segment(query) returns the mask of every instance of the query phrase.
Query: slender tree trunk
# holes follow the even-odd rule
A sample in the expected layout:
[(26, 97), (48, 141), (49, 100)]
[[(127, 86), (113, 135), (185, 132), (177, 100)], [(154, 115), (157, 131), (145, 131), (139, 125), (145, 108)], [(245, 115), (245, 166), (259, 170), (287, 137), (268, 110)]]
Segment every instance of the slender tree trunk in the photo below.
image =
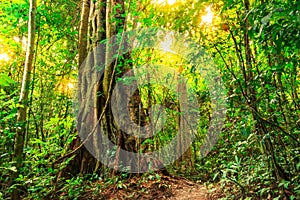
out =
[(181, 166), (181, 171), (183, 172), (187, 169), (191, 170), (193, 165), (193, 160), (191, 148), (190, 146), (187, 150), (186, 148), (191, 142), (191, 137), (190, 132), (186, 131), (190, 129), (188, 127), (189, 125), (187, 119), (187, 113), (183, 113), (187, 111), (188, 102), (187, 101), (188, 96), (187, 95), (187, 88), (186, 83), (179, 75), (178, 77), (178, 85), (177, 90), (180, 101), (179, 110), (179, 115), (177, 118), (178, 127), (179, 135), (177, 143), (177, 153), (181, 152), (183, 153), (179, 159), (177, 160), (176, 164), (178, 167)]
[[(15, 184), (16, 182), (15, 180), (21, 172), (21, 169), (24, 159), (23, 151), (26, 129), (27, 111), (29, 100), (28, 96), (31, 79), (31, 74), (33, 67), (34, 49), (36, 18), (36, 0), (30, 0), (29, 18), (28, 25), (28, 43), (26, 53), (26, 57), (23, 76), (22, 85), (19, 101), (20, 106), (19, 106), (17, 114), (17, 129), (15, 139), (14, 155), (14, 159), (16, 166), (17, 172), (14, 172), (11, 177), (12, 179), (12, 183)], [(18, 189), (16, 188), (12, 190), (11, 199), (20, 199), (20, 195)]]

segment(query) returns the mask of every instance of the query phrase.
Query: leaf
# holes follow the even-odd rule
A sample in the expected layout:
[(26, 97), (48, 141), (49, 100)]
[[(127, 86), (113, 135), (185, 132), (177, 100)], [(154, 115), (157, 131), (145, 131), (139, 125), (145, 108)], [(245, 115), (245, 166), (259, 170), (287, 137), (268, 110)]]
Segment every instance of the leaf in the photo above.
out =
[(214, 175), (212, 180), (215, 181), (219, 174), (219, 172), (218, 172), (215, 174)]
[(298, 162), (298, 165), (297, 163), (296, 167), (298, 171), (300, 168), (300, 162)]
[(159, 180), (161, 179), (159, 178), (161, 178), (159, 174), (156, 174), (156, 179)]
[(17, 172), (17, 168), (14, 166), (8, 168), (4, 167), (0, 167), (0, 169), (4, 169), (9, 170), (15, 172)]
[(4, 74), (0, 74), (0, 86), (5, 86), (3, 87), (8, 86), (12, 85), (10, 84), (15, 84), (15, 81), (11, 79), (8, 75)]
[(263, 17), (261, 21), (264, 26), (266, 26), (270, 20), (271, 16), (272, 16), (272, 12), (267, 15), (268, 16)]
[(259, 37), (263, 36), (262, 35), (263, 30), (264, 28), (269, 22), (272, 15), (272, 12), (270, 13), (266, 16), (261, 19), (262, 24), (260, 28), (260, 30), (258, 36)]

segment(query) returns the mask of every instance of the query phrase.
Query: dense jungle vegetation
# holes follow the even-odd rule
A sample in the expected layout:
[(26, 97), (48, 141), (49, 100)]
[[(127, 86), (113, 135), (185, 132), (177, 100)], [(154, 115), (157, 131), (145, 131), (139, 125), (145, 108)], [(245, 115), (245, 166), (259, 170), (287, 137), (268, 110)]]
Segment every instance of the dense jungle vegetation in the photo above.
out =
[(202, 199), (300, 199), (300, 50), (300, 0), (294, 0), (145, 0), (0, 0), (0, 199)]

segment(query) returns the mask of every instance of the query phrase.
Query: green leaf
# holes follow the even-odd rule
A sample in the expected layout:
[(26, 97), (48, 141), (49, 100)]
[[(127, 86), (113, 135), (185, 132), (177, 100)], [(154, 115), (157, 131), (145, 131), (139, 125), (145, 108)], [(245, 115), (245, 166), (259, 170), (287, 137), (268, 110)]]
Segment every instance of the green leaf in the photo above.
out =
[(8, 86), (9, 86), (16, 83), (15, 82), (15, 81), (11, 79), (8, 75), (4, 74), (0, 74), (0, 86), (5, 86), (3, 87)]

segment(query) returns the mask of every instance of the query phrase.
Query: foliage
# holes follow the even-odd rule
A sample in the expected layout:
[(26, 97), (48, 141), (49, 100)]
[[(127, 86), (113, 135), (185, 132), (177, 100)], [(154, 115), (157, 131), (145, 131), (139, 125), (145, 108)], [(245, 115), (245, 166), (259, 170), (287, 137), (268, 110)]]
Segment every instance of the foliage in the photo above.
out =
[[(125, 16), (127, 16), (127, 29), (132, 30), (154, 26), (176, 31), (191, 38), (205, 48), (206, 52), (214, 59), (225, 85), (227, 94), (227, 108), (226, 119), (221, 136), (217, 145), (205, 158), (201, 157), (200, 150), (210, 122), (212, 113), (212, 105), (207, 85), (197, 67), (187, 63), (177, 56), (151, 49), (136, 50), (125, 56), (116, 69), (117, 77), (133, 66), (156, 64), (172, 67), (188, 79), (192, 89), (197, 95), (201, 117), (196, 138), (192, 145), (190, 157), (191, 166), (185, 159), (167, 168), (170, 173), (184, 176), (195, 181), (200, 180), (213, 184), (222, 190), (227, 199), (298, 199), (300, 195), (300, 159), (299, 155), (300, 111), (300, 72), (299, 67), (300, 25), (299, 0), (283, 1), (278, 0), (266, 1), (231, 0), (227, 1), (210, 1), (179, 0), (173, 4), (156, 4), (149, 0), (141, 1), (125, 1)], [(37, 33), (33, 78), (30, 86), (28, 118), (24, 150), (25, 161), (22, 168), (17, 169), (12, 161), (16, 128), (16, 116), (25, 56), (28, 13), (29, 6), (27, 2), (19, 0), (3, 0), (0, 6), (0, 54), (8, 56), (7, 60), (0, 61), (0, 198), (8, 198), (11, 188), (16, 187), (22, 191), (22, 198), (29, 199), (58, 198), (75, 200), (91, 190), (96, 194), (107, 191), (126, 190), (132, 184), (129, 179), (135, 180), (141, 193), (148, 193), (147, 182), (152, 181), (161, 188), (170, 187), (162, 179), (159, 173), (149, 173), (134, 177), (125, 173), (119, 174), (101, 166), (94, 174), (74, 174), (70, 168), (75, 167), (74, 161), (84, 153), (79, 152), (57, 163), (56, 161), (74, 150), (77, 139), (76, 126), (72, 108), (72, 91), (75, 90), (78, 69), (77, 56), (79, 15), (82, 5), (77, 1), (39, 1), (37, 9)], [(161, 104), (167, 107), (163, 121), (165, 125), (155, 136), (141, 141), (142, 151), (153, 151), (167, 144), (177, 133), (180, 113), (175, 95), (166, 88), (158, 85), (144, 85), (139, 90), (144, 113), (139, 113), (139, 117), (146, 113), (146, 123), (150, 121), (149, 113), (152, 105)], [(211, 24), (201, 22), (201, 17), (205, 15), (207, 6), (211, 6), (214, 16)], [(10, 186), (10, 173), (18, 169), (22, 173), (18, 178), (18, 184)], [(121, 7), (118, 3), (112, 13), (117, 14)], [(115, 18), (110, 22), (122, 24), (122, 20)], [(133, 80), (125, 80), (124, 84), (131, 84)], [(86, 36), (92, 41), (92, 36)]]

